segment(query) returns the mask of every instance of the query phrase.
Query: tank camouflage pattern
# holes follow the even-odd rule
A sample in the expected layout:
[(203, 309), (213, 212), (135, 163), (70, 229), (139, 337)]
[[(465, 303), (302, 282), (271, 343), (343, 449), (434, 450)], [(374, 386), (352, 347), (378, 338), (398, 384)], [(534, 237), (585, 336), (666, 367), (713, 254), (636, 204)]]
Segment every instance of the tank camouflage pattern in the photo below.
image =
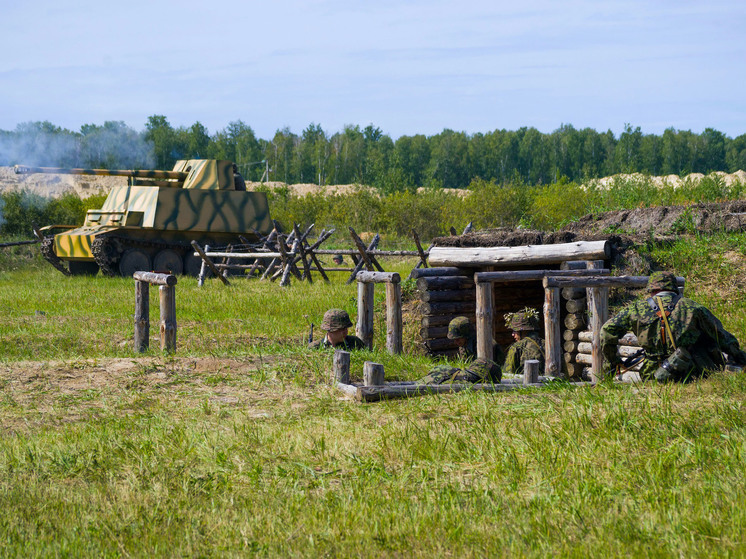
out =
[(447, 335), (448, 339), (467, 338), (475, 337), (475, 331), (474, 327), (470, 322), (468, 318), (460, 315), (449, 322)]
[[(100, 210), (88, 210), (84, 224), (53, 236), (53, 242), (42, 245), (43, 255), (60, 270), (66, 262), (70, 273), (94, 274), (100, 269), (104, 275), (130, 276), (136, 270), (151, 270), (198, 275), (201, 262), (194, 254), (190, 244), (193, 239), (202, 245), (222, 246), (240, 242), (239, 235), (250, 240), (258, 240), (257, 234), (267, 235), (272, 228), (266, 193), (238, 191), (231, 161), (194, 159), (177, 161), (172, 171), (39, 168), (16, 166), (16, 173), (54, 173), (129, 177), (129, 185), (113, 187)], [(41, 230), (46, 233), (62, 226), (47, 226)]]
[(353, 326), (350, 318), (347, 312), (342, 309), (330, 309), (324, 314), (321, 325), (321, 329), (328, 332), (334, 332), (345, 328), (349, 328)]

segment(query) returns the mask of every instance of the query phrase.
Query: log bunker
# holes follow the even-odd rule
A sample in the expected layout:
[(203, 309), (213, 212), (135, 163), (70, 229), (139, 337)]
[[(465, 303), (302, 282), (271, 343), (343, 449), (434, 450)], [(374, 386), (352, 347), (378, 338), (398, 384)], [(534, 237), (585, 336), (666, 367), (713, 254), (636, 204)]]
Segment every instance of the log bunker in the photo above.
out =
[[(527, 307), (536, 308), (542, 318), (540, 328), (543, 337), (546, 326), (544, 320), (545, 291), (542, 281), (545, 275), (569, 276), (608, 275), (615, 248), (614, 239), (577, 240), (569, 236), (552, 236), (546, 239), (527, 231), (500, 238), (501, 246), (488, 246), (496, 240), (485, 231), (456, 237), (436, 238), (428, 256), (431, 268), (413, 270), (411, 277), (415, 279), (421, 303), (421, 342), (425, 352), (432, 356), (454, 356), (458, 351), (455, 342), (447, 338), (448, 323), (456, 316), (467, 316), (477, 327), (478, 337), (477, 344), (485, 346), (482, 350), (487, 355), (486, 346), (493, 341), (483, 332), (489, 332), (496, 343), (505, 348), (513, 341), (510, 330), (505, 326), (504, 315)], [(586, 345), (580, 345), (580, 334), (588, 329), (588, 299), (591, 289), (567, 287), (560, 290), (562, 300), (559, 309), (557, 340), (563, 353), (556, 357), (557, 369), (546, 373), (580, 381), (589, 366)]]

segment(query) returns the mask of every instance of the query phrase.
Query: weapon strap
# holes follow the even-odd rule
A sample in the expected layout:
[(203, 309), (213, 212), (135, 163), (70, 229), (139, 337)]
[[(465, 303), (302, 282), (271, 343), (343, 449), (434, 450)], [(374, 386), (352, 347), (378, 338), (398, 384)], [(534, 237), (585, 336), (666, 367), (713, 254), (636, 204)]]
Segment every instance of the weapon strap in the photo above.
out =
[[(664, 306), (662, 300), (658, 295), (654, 299), (659, 309), (657, 314), (661, 319), (661, 335), (665, 340), (667, 335), (669, 341), (674, 350), (677, 349), (668, 318), (672, 310), (667, 310)], [(678, 301), (674, 301), (671, 309), (672, 309)]]

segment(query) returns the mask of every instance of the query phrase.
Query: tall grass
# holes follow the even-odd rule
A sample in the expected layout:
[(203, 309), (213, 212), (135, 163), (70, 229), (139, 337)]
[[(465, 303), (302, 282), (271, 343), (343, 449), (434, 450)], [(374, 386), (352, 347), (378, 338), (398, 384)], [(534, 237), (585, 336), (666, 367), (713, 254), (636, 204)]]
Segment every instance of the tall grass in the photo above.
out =
[[(721, 374), (687, 386), (627, 386), (565, 387), (504, 394), (464, 393), (362, 405), (346, 401), (328, 383), (331, 353), (304, 348), (310, 320), (318, 324), (325, 309), (340, 306), (355, 314), (355, 289), (338, 273), (331, 283), (295, 283), (288, 289), (271, 283), (236, 279), (229, 288), (213, 280), (200, 289), (188, 278), (177, 284), (178, 352), (168, 357), (153, 349), (143, 357), (132, 350), (134, 287), (132, 280), (60, 276), (27, 247), (0, 262), (0, 406), (0, 542), (4, 556), (360, 556), (364, 557), (607, 556), (741, 556), (746, 555), (743, 466), (746, 449), (746, 376)], [(691, 236), (649, 251), (660, 265), (688, 278), (687, 295), (708, 304), (738, 338), (746, 339), (746, 300), (742, 289), (746, 234), (723, 234), (707, 237)], [(414, 347), (416, 320), (405, 320), (405, 354), (391, 357), (384, 352), (383, 292), (376, 294), (375, 351), (353, 353), (352, 375), (359, 379), (365, 359), (385, 364), (387, 378), (415, 379), (432, 366)], [(151, 290), (152, 347), (157, 348), (157, 290)], [(414, 261), (396, 261), (391, 269), (406, 275)]]

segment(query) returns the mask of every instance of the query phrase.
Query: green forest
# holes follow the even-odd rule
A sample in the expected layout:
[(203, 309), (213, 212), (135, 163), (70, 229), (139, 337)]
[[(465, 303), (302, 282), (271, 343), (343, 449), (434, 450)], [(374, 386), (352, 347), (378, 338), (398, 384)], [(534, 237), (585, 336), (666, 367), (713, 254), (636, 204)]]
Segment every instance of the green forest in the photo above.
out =
[(575, 182), (621, 173), (640, 172), (651, 176), (746, 169), (746, 133), (733, 139), (710, 127), (699, 133), (669, 128), (660, 135), (643, 133), (640, 128), (627, 124), (618, 138), (611, 130), (602, 133), (589, 128), (579, 130), (568, 124), (548, 134), (531, 127), (471, 134), (445, 129), (440, 134), (403, 136), (394, 140), (376, 126), (347, 125), (341, 132), (329, 133), (313, 122), (299, 135), (286, 128), (277, 131), (271, 139), (258, 138), (250, 126), (239, 120), (212, 134), (199, 121), (188, 127), (171, 125), (165, 115), (149, 116), (143, 130), (138, 131), (119, 121), (107, 121), (102, 125), (88, 124), (73, 132), (48, 122), (20, 123), (13, 132), (0, 130), (0, 165), (22, 164), (71, 167), (171, 169), (176, 160), (187, 158), (215, 158), (235, 161), (246, 179), (319, 184), (366, 184), (386, 193), (409, 191), (422, 187), (465, 188), (474, 180), (544, 185), (566, 181)]

